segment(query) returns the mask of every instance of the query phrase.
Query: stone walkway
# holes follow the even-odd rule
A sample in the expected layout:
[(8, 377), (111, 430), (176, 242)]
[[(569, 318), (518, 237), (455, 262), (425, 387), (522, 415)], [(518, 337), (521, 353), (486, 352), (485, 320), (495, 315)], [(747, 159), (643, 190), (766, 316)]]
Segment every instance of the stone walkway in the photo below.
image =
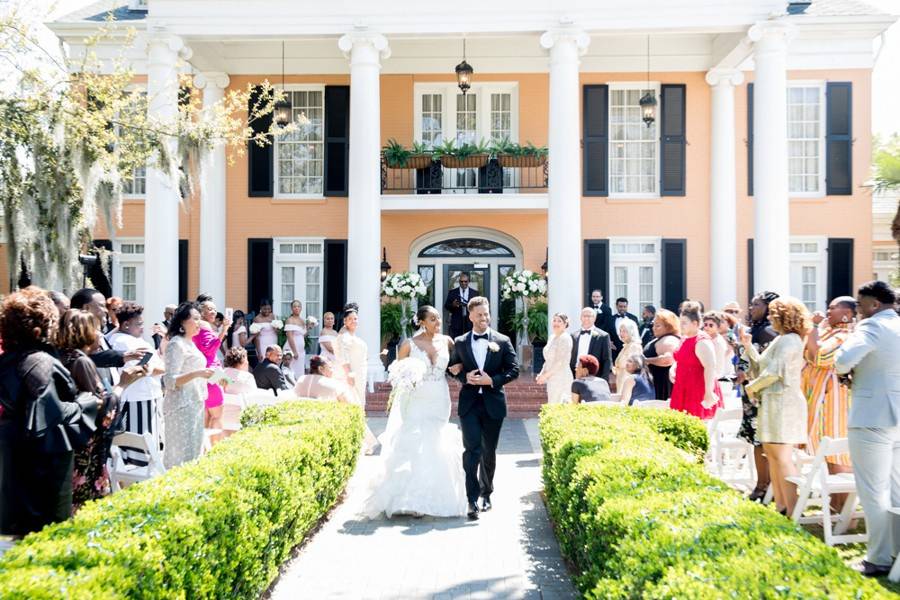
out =
[[(536, 419), (505, 421), (499, 446), (493, 510), (474, 523), (464, 518), (399, 518), (370, 521), (360, 518), (361, 486), (371, 475), (376, 457), (363, 457), (350, 484), (346, 498), (296, 558), (287, 564), (270, 597), (274, 600), (287, 600), (296, 598), (401, 599), (565, 599), (577, 597), (565, 568), (541, 497), (540, 452)], [(386, 418), (369, 418), (370, 427), (377, 435), (384, 429)]]

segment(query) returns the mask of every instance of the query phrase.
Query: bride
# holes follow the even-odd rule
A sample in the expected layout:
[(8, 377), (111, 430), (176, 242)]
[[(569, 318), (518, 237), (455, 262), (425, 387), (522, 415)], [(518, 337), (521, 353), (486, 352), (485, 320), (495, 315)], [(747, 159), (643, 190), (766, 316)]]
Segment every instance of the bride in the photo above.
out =
[(411, 357), (421, 360), (429, 366), (421, 383), (410, 393), (397, 395), (392, 404), (385, 433), (380, 438), (382, 449), (379, 468), (373, 478), (365, 509), (366, 515), (372, 518), (385, 514), (388, 518), (396, 514), (445, 517), (466, 515), (465, 478), (462, 463), (461, 435), (457, 427), (449, 423), (451, 408), (449, 389), (445, 376), (453, 344), (450, 337), (441, 334), (441, 316), (433, 306), (421, 306), (416, 316), (420, 331), (400, 346), (398, 360)]

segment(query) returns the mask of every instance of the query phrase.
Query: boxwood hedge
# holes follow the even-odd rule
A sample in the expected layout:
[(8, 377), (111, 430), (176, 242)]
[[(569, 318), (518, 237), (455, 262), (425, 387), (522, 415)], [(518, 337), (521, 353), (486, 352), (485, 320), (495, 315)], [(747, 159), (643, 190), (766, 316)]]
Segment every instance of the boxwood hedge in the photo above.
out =
[(362, 439), (364, 415), (358, 407), (341, 404), (300, 401), (248, 412), (244, 421), (251, 425), (220, 443), (205, 457), (84, 507), (75, 517), (28, 536), (0, 559), (0, 598), (59, 598), (89, 599), (138, 598), (257, 598), (276, 576), (278, 567), (336, 501), (354, 469)]
[(848, 568), (831, 548), (775, 512), (745, 499), (706, 472), (700, 459), (707, 446), (705, 427), (699, 420), (679, 413), (589, 406), (552, 405), (542, 409), (540, 427), (544, 456), (543, 473), (547, 500), (563, 553), (574, 566), (576, 585), (587, 598), (888, 598), (887, 591)]

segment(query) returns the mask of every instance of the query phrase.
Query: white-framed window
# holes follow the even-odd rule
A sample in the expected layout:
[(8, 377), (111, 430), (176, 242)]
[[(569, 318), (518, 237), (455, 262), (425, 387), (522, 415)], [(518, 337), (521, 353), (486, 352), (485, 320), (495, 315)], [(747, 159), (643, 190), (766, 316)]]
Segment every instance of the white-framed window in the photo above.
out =
[(324, 85), (286, 85), (284, 91), (291, 103), (293, 121), (296, 126), (296, 131), (276, 137), (274, 150), (276, 198), (297, 198), (322, 197), (324, 193)]
[(447, 139), (453, 139), (458, 144), (492, 140), (507, 137), (512, 141), (518, 141), (518, 84), (514, 82), (474, 83), (466, 95), (462, 94), (455, 83), (415, 83), (415, 111), (414, 134), (415, 140), (431, 146), (438, 145)]
[(609, 83), (609, 188), (611, 197), (651, 197), (658, 196), (659, 177), (659, 138), (656, 120), (649, 127), (642, 121), (642, 111), (639, 105), (640, 98), (649, 91), (659, 98), (659, 83)]
[(796, 237), (792, 236), (790, 240), (790, 294), (803, 302), (810, 311), (820, 310), (824, 311), (826, 307), (827, 279), (827, 239), (822, 237)]
[[(323, 295), (322, 279), (324, 264), (324, 240), (320, 238), (274, 238), (273, 283), (276, 296), (273, 300), (273, 309), (279, 318), (286, 319), (291, 313), (291, 303), (295, 300), (300, 300), (302, 304), (302, 317), (314, 316), (321, 323)], [(308, 331), (308, 337), (318, 340), (318, 328)]]
[(823, 196), (825, 189), (825, 128), (824, 124), (825, 102), (825, 86), (823, 82), (802, 82), (794, 81), (787, 84), (787, 119), (789, 192), (794, 196)]
[[(122, 177), (122, 193), (126, 198), (135, 199), (142, 199), (146, 197), (146, 179), (147, 171), (146, 166), (134, 168), (130, 176)], [(147, 94), (146, 88), (133, 86), (128, 88), (129, 92), (146, 98)]]
[(610, 249), (611, 292), (608, 299), (609, 305), (614, 305), (616, 298), (623, 297), (628, 299), (630, 313), (640, 312), (645, 306), (652, 304), (658, 306), (661, 295), (661, 246), (659, 238), (640, 237), (638, 238), (610, 238)]
[(115, 241), (113, 246), (112, 273), (112, 285), (113, 295), (121, 297), (125, 301), (143, 302), (144, 294), (144, 240), (140, 238), (123, 238)]
[(439, 92), (435, 93), (422, 93), (418, 99), (418, 104), (421, 112), (418, 120), (420, 124), (421, 132), (418, 140), (430, 149), (443, 144), (444, 116), (444, 94)]

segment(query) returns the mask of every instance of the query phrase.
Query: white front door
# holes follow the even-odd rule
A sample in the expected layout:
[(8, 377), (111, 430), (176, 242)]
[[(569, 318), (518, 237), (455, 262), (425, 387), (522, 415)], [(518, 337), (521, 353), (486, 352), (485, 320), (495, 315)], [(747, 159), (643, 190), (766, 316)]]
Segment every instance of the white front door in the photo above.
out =
[(639, 314), (644, 307), (651, 304), (659, 307), (661, 294), (660, 238), (611, 238), (610, 266), (611, 270), (611, 289), (606, 300), (610, 306), (615, 306), (616, 299), (622, 297), (628, 299), (630, 313)]
[(792, 237), (790, 243), (791, 262), (790, 267), (790, 294), (803, 302), (810, 311), (824, 311), (826, 307), (827, 283), (826, 285), (827, 269), (826, 253), (827, 249), (827, 239), (819, 237)]
[[(273, 283), (274, 297), (273, 302), (273, 311), (278, 318), (284, 320), (291, 314), (291, 305), (294, 300), (299, 300), (302, 304), (302, 316), (306, 317), (313, 316), (321, 323), (323, 294), (322, 278), (323, 268), (323, 241), (319, 239), (291, 238), (277, 238), (274, 240)], [(318, 337), (318, 328), (309, 331), (308, 337), (312, 338), (314, 353), (317, 347), (315, 343)]]

